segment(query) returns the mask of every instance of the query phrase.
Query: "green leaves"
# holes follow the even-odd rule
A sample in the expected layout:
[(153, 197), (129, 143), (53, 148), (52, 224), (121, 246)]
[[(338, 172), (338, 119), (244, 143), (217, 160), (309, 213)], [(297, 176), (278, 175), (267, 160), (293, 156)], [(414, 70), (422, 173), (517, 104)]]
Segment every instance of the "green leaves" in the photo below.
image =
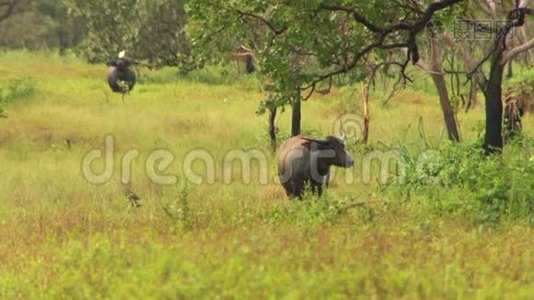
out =
[(187, 20), (184, 9), (184, 0), (153, 0), (149, 1), (127, 0), (108, 1), (104, 0), (98, 0), (89, 2), (76, 0), (67, 0), (69, 7), (75, 15), (82, 16), (87, 22), (88, 33), (83, 42), (77, 50), (80, 54), (92, 62), (105, 62), (114, 57), (122, 50), (126, 50), (129, 57), (145, 62), (152, 67), (171, 66), (178, 66), (182, 67), (192, 63), (191, 53), (186, 35), (184, 30)]
[(18, 101), (26, 99), (30, 97), (35, 94), (36, 90), (36, 84), (32, 78), (28, 77), (18, 77), (10, 80), (5, 88), (0, 87), (0, 104), (8, 105)]
[[(244, 47), (251, 50), (257, 58), (260, 65), (260, 71), (265, 81), (272, 82), (276, 95), (274, 103), (281, 105), (287, 104), (295, 91), (302, 91), (312, 86), (325, 85), (332, 76), (341, 75), (346, 83), (351, 83), (355, 78), (359, 78), (359, 71), (370, 54), (377, 53), (373, 59), (385, 60), (394, 57), (388, 53), (397, 51), (400, 46), (382, 49), (381, 44), (393, 45), (407, 43), (408, 31), (403, 29), (388, 33), (378, 32), (382, 28), (402, 21), (410, 24), (418, 21), (419, 15), (413, 13), (415, 2), (408, 5), (399, 5), (399, 1), (373, 1), (359, 2), (351, 1), (299, 0), (293, 1), (235, 0), (230, 2), (206, 0), (193, 0), (188, 3), (188, 11), (196, 30), (191, 32), (196, 46), (200, 47), (203, 56), (215, 60), (236, 58), (232, 54)], [(415, 9), (424, 9), (423, 4)]]
[[(0, 105), (6, 106), (17, 102), (25, 100), (29, 98), (34, 95), (37, 90), (35, 81), (29, 77), (17, 77), (9, 81), (6, 87), (0, 87)], [(0, 118), (7, 118), (7, 115), (1, 106), (0, 108)]]
[(528, 161), (534, 145), (532, 140), (525, 138), (515, 144), (508, 146), (504, 155), (498, 159), (487, 159), (478, 145), (474, 144), (448, 144), (430, 152), (431, 155), (421, 155), (417, 158), (406, 159), (406, 183), (398, 187), (404, 193), (418, 195), (425, 199), (440, 213), (446, 212), (453, 213), (473, 213), (478, 220), (493, 223), (504, 219), (531, 218), (534, 213), (534, 202), (531, 196), (534, 191), (534, 181), (531, 174), (534, 173), (534, 163)]

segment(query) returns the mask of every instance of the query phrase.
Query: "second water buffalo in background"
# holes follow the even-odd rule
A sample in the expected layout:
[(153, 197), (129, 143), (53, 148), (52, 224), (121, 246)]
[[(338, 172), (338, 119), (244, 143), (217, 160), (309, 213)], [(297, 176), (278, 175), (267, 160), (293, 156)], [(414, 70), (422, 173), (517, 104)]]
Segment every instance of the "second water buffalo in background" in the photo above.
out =
[(118, 58), (107, 63), (110, 68), (108, 75), (108, 83), (113, 92), (126, 94), (132, 90), (136, 82), (136, 74), (132, 67), (135, 62), (125, 57), (125, 51), (120, 51)]

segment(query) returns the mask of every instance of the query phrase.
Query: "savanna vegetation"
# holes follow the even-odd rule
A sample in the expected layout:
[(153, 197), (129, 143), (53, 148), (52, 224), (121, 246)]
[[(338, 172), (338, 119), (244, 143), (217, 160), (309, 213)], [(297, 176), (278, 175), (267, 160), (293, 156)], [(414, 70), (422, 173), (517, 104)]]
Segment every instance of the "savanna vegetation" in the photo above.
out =
[[(349, 10), (350, 2), (298, 1), (278, 6), (260, 1), (60, 1), (0, 0), (0, 73), (0, 299), (57, 298), (363, 298), (432, 298), (531, 299), (534, 293), (534, 120), (528, 108), (533, 95), (532, 19), (528, 1), (505, 1), (497, 8), (483, 1), (395, 1), (395, 8), (380, 0)], [(322, 198), (309, 193), (300, 200), (288, 200), (278, 180), (274, 147), (295, 133), (318, 137), (340, 133), (339, 125), (348, 136), (346, 145), (356, 164), (350, 169), (336, 169)], [(514, 45), (502, 49), (502, 37), (466, 42), (451, 33), (457, 20), (474, 20), (488, 14), (505, 18), (522, 32), (505, 41)], [(137, 62), (137, 84), (128, 96), (112, 93), (107, 83), (105, 62), (123, 49)], [(91, 183), (84, 172), (84, 160), (97, 149), (106, 154), (106, 138), (113, 138), (111, 177), (100, 184)], [(504, 97), (512, 97), (522, 109), (519, 132), (506, 133), (507, 115), (491, 119), (499, 109), (505, 111)], [(235, 150), (254, 153), (266, 160), (251, 160), (250, 173), (242, 162), (224, 163)], [(23, 43), (13, 38), (25, 19), (38, 23)], [(421, 25), (432, 2), (448, 5), (435, 11), (441, 21)], [(158, 150), (173, 156), (167, 167), (149, 160)], [(154, 181), (154, 175), (174, 175), (177, 181), (167, 185)], [(108, 165), (103, 157), (91, 165), (96, 173), (104, 172)], [(192, 157), (213, 161), (213, 171), (201, 159), (187, 161)], [(301, 24), (315, 13), (317, 23)], [(193, 173), (202, 177), (200, 184), (190, 179)], [(131, 179), (125, 181), (124, 173), (131, 166)], [(138, 154), (131, 162), (125, 159), (134, 151)], [(495, 102), (494, 91), (503, 99)]]

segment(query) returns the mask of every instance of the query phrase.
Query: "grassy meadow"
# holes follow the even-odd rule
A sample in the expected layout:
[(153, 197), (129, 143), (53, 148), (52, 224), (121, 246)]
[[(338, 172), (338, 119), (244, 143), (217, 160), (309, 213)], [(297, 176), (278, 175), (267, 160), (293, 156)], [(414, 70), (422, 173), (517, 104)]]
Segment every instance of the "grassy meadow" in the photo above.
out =
[[(0, 102), (8, 117), (0, 120), (0, 299), (54, 298), (94, 299), (149, 298), (168, 299), (189, 298), (252, 298), (450, 299), (463, 298), (492, 299), (532, 299), (534, 295), (534, 236), (532, 207), (534, 164), (528, 165), (533, 149), (534, 118), (528, 113), (523, 120), (525, 139), (504, 150), (503, 158), (477, 166), (476, 146), (484, 128), (483, 106), (458, 114), (464, 141), (460, 147), (448, 144), (437, 98), (426, 75), (414, 73), (415, 83), (383, 106), (380, 86), (372, 93), (370, 141), (367, 148), (352, 142), (349, 147), (357, 165), (349, 170), (336, 170), (337, 175), (324, 198), (306, 197), (305, 201), (289, 201), (275, 177), (276, 168), (267, 133), (267, 116), (255, 114), (264, 96), (256, 80), (235, 74), (235, 68), (203, 70), (185, 76), (170, 68), (156, 71), (140, 70), (139, 82), (131, 94), (123, 99), (110, 91), (105, 80), (107, 69), (105, 65), (90, 65), (73, 57), (61, 58), (52, 53), (0, 52), (0, 89), (10, 101)], [(394, 182), (377, 183), (378, 171), (374, 166), (371, 181), (364, 180), (362, 161), (368, 151), (398, 149), (408, 157), (429, 149), (446, 152), (450, 163), (441, 167), (450, 184), (420, 185), (409, 172), (407, 188)], [(336, 90), (326, 96), (315, 96), (303, 104), (303, 133), (319, 136), (331, 135), (337, 118), (361, 111), (359, 87)], [(267, 158), (268, 184), (259, 183), (259, 164), (253, 164), (251, 182), (243, 184), (237, 167), (229, 184), (224, 181), (223, 162), (228, 151), (257, 149)], [(89, 183), (82, 174), (82, 161), (89, 151), (105, 148), (105, 137), (114, 137), (114, 176), (101, 186)], [(214, 183), (185, 183), (184, 159), (193, 150), (203, 150), (214, 158)], [(147, 175), (145, 163), (150, 153), (161, 148), (173, 153), (174, 161), (161, 173), (177, 175), (178, 183), (170, 185), (154, 184)], [(133, 149), (140, 154), (132, 163), (132, 181), (128, 186), (121, 182), (122, 158)], [(287, 138), (290, 128), (290, 109), (278, 115), (279, 136)], [(140, 197), (141, 207), (134, 207), (124, 194), (127, 189)], [(208, 168), (199, 161), (192, 165), (199, 175)], [(501, 197), (511, 201), (508, 207), (490, 201)], [(346, 171), (356, 179), (350, 184), (345, 183)], [(103, 170), (103, 159), (95, 164), (95, 170)], [(465, 176), (466, 184), (453, 176)], [(515, 208), (514, 218), (507, 213)], [(511, 173), (499, 173), (503, 167)]]

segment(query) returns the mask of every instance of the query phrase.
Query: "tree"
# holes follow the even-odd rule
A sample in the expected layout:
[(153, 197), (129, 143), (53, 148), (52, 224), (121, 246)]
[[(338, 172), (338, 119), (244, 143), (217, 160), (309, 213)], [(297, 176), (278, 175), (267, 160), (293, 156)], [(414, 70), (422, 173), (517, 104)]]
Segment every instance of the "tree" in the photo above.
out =
[[(514, 20), (500, 21), (502, 15), (506, 17), (507, 13), (515, 8), (519, 8), (527, 2), (510, 1), (502, 1), (499, 6), (490, 1), (477, 0), (468, 2), (471, 9), (463, 10), (456, 10), (453, 15), (454, 22), (440, 22), (442, 27), (432, 33), (428, 43), (430, 63), (422, 60), (417, 64), (431, 76), (436, 86), (442, 107), (450, 140), (455, 140), (459, 137), (449, 96), (455, 91), (450, 92), (445, 80), (445, 75), (452, 76), (450, 89), (453, 89), (456, 81), (456, 93), (460, 91), (459, 69), (451, 62), (456, 61), (455, 57), (459, 55), (469, 77), (473, 79), (469, 89), (464, 92), (468, 94), (469, 100), (465, 104), (469, 107), (476, 95), (477, 83), (485, 95), (490, 95), (486, 92), (488, 80), (482, 70), (486, 60), (490, 60), (493, 53), (497, 48), (496, 44), (506, 43), (506, 52), (515, 47), (514, 53), (529, 52), (534, 42), (528, 38), (527, 28), (518, 24), (512, 24)], [(498, 129), (495, 125), (500, 123), (498, 109), (486, 118), (487, 124), (485, 148), (487, 152), (491, 152), (490, 148), (499, 150), (501, 146), (490, 146), (491, 134), (494, 139), (499, 137)], [(442, 49), (449, 46), (447, 53), (449, 65), (448, 71), (444, 71)], [(503, 30), (511, 30), (515, 27), (513, 36), (506, 35)], [(511, 62), (502, 62), (508, 66), (508, 75), (511, 75)], [(477, 63), (474, 58), (475, 54), (485, 57)], [(490, 51), (483, 49), (488, 46), (486, 40), (491, 40)], [(459, 31), (453, 39), (451, 31)], [(491, 125), (495, 126), (493, 135)], [(492, 103), (499, 103), (495, 99)], [(503, 41), (502, 36), (507, 36)], [(510, 25), (509, 29), (504, 25)]]
[(139, 61), (145, 61), (150, 67), (173, 66), (187, 66), (191, 61), (191, 55), (187, 37), (184, 30), (187, 20), (184, 8), (184, 0), (119, 0), (115, 1), (99, 0), (88, 1), (80, 0), (66, 0), (73, 16), (82, 17), (86, 24), (87, 34), (76, 51), (92, 62), (104, 62), (115, 56), (122, 50), (126, 50), (130, 57)]
[(456, 142), (460, 142), (460, 134), (454, 109), (451, 100), (443, 66), (443, 54), (442, 52), (443, 44), (440, 39), (441, 35), (440, 33), (436, 31), (431, 27), (429, 31), (427, 39), (428, 56), (429, 62), (422, 58), (416, 65), (420, 67), (429, 74), (436, 88), (438, 94), (445, 125), (449, 140)]
[[(506, 37), (512, 29), (522, 27), (526, 20), (526, 16), (532, 14), (532, 9), (524, 6), (530, 1), (501, 1), (501, 7), (494, 5), (494, 1), (414, 1), (371, 1), (356, 4), (343, 1), (307, 1), (275, 2), (267, 4), (263, 1), (234, 1), (230, 3), (219, 1), (198, 0), (191, 3), (192, 17), (207, 30), (203, 36), (210, 37), (211, 45), (219, 45), (216, 34), (227, 31), (231, 32), (234, 41), (247, 42), (247, 38), (258, 28), (267, 29), (268, 33), (258, 51), (263, 75), (272, 79), (276, 97), (270, 101), (263, 102), (269, 107), (293, 104), (293, 135), (298, 131), (300, 98), (304, 101), (321, 85), (327, 84), (332, 77), (342, 75), (350, 82), (366, 76), (359, 69), (364, 69), (361, 62), (374, 52), (379, 65), (397, 67), (406, 79), (405, 72), (409, 62), (418, 63), (420, 58), (418, 35), (425, 29), (433, 17), (441, 11), (462, 2), (461, 11), (466, 12), (481, 10), (491, 12), (496, 22), (499, 12), (507, 16), (507, 21), (487, 28), (473, 20), (477, 27), (496, 34), (490, 53), (475, 63), (464, 46), (461, 54), (469, 76), (475, 80), (485, 97), (486, 109), (486, 127), (484, 147), (488, 153), (502, 148), (502, 85), (504, 68), (511, 58), (534, 47), (534, 41), (525, 39), (523, 43), (512, 48)], [(431, 60), (430, 69), (438, 90), (450, 139), (458, 140), (459, 136), (439, 62), (440, 58), (439, 47), (431, 47)], [(405, 48), (406, 57), (402, 60), (390, 60), (392, 51)], [(430, 40), (431, 45), (448, 44), (451, 40), (446, 36)], [(488, 75), (484, 74), (482, 67), (486, 62), (490, 65)], [(299, 58), (295, 65), (295, 57)]]
[(59, 48), (59, 54), (64, 55), (67, 49), (77, 46), (82, 41), (86, 28), (85, 22), (81, 16), (74, 14), (72, 8), (68, 5), (73, 4), (68, 0), (41, 0), (36, 3), (36, 10), (42, 14), (51, 18), (55, 23), (53, 30), (54, 42), (53, 46)]
[(19, 12), (21, 7), (25, 4), (29, 3), (31, 1), (29, 0), (0, 0), (0, 22), (1, 22), (7, 19), (11, 16)]
[[(491, 41), (491, 49), (477, 64), (466, 47), (461, 48), (461, 55), (467, 71), (467, 75), (473, 79), (481, 89), (485, 99), (485, 108), (486, 118), (484, 142), (483, 146), (487, 154), (501, 151), (503, 147), (503, 138), (502, 131), (503, 120), (502, 87), (505, 68), (506, 64), (519, 54), (528, 50), (534, 48), (534, 38), (514, 47), (511, 46), (509, 35), (515, 28), (520, 28), (525, 24), (527, 16), (534, 14), (534, 10), (530, 8), (524, 7), (529, 1), (511, 1), (503, 2), (500, 8), (485, 1), (474, 1), (479, 10), (492, 17), (493, 21), (491, 25), (481, 23), (475, 20), (463, 20), (466, 24), (472, 26), (481, 32), (488, 34), (494, 37)], [(453, 47), (458, 47), (455, 40), (448, 35), (444, 35), (444, 41)], [(504, 22), (498, 22), (498, 15), (504, 15), (506, 18)], [(485, 64), (489, 64), (489, 71), (485, 75), (483, 67)]]
[(42, 0), (38, 1), (24, 0), (25, 1), (18, 0), (10, 18), (6, 19), (0, 28), (0, 46), (9, 48), (42, 49), (58, 48), (61, 55), (64, 54), (67, 48), (77, 45), (81, 39), (83, 35), (84, 24), (79, 17), (71, 17), (65, 0)]
[[(444, 0), (432, 2), (419, 12), (415, 11), (408, 5), (411, 1), (360, 1), (356, 2), (316, 0), (312, 1), (299, 0), (295, 1), (272, 1), (268, 3), (259, 0), (237, 1), (228, 2), (221, 0), (196, 0), (189, 3), (189, 11), (193, 21), (204, 29), (196, 39), (204, 48), (217, 49), (221, 51), (231, 51), (228, 46), (235, 47), (236, 43), (250, 43), (250, 38), (257, 32), (266, 32), (259, 46), (255, 48), (260, 62), (262, 76), (272, 81), (273, 98), (263, 103), (259, 110), (291, 104), (293, 108), (292, 134), (300, 133), (300, 104), (315, 92), (325, 86), (330, 87), (333, 77), (343, 76), (345, 83), (352, 83), (366, 76), (363, 61), (373, 52), (379, 66), (395, 67), (407, 78), (404, 72), (411, 60), (414, 64), (419, 61), (419, 50), (417, 37), (424, 29), (433, 16), (438, 12), (461, 2), (463, 0)], [(407, 48), (406, 55), (398, 60), (387, 60), (392, 57), (389, 53), (402, 48)]]

